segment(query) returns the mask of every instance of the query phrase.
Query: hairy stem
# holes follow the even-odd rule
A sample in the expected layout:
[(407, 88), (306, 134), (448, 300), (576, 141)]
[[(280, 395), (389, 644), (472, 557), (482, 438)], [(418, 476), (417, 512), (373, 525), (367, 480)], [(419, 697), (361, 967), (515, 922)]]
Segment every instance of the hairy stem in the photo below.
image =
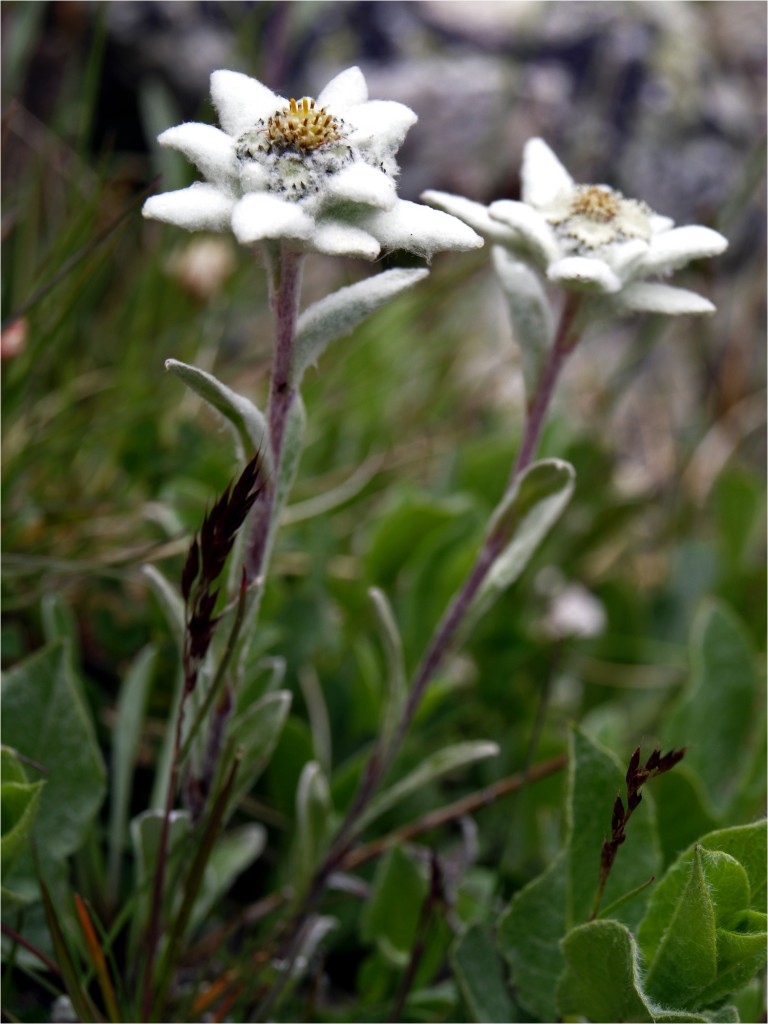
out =
[[(281, 946), (280, 957), (290, 966), (298, 953), (302, 928), (319, 901), (330, 875), (344, 863), (353, 846), (359, 817), (377, 791), (392, 764), (409, 729), (428, 686), (448, 655), (474, 598), (506, 542), (503, 527), (489, 533), (466, 580), (449, 605), (435, 631), (411, 685), (409, 696), (388, 746), (382, 750), (380, 739), (367, 763), (356, 795), (324, 861), (317, 871), (299, 910), (288, 929)], [(576, 346), (580, 336), (577, 319), (581, 298), (577, 293), (567, 297), (550, 351), (528, 408), (521, 445), (504, 494), (509, 493), (519, 476), (534, 458), (556, 386), (568, 355)], [(288, 968), (267, 994), (258, 1009), (256, 1020), (264, 1019), (281, 995), (290, 974)]]
[(282, 248), (270, 268), (270, 299), (276, 326), (275, 350), (270, 385), (268, 413), (269, 440), (272, 458), (272, 476), (265, 491), (264, 498), (256, 503), (253, 510), (250, 536), (245, 561), (246, 576), (249, 584), (264, 573), (274, 522), (277, 489), (288, 417), (298, 394), (290, 379), (290, 370), (297, 320), (303, 261), (303, 255)]

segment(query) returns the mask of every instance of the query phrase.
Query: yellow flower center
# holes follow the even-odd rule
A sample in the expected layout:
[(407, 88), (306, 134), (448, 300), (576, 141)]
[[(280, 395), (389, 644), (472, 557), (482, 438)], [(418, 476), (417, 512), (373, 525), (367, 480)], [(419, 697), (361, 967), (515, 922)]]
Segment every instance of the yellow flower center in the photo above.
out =
[(609, 189), (593, 185), (578, 187), (571, 201), (570, 211), (571, 216), (582, 215), (594, 221), (607, 222), (616, 217), (621, 209), (621, 196)]
[(297, 101), (291, 97), (288, 107), (278, 111), (269, 118), (264, 129), (269, 144), (282, 148), (296, 147), (307, 152), (342, 138), (343, 130), (342, 122), (328, 113), (324, 107), (316, 108), (316, 101), (308, 96)]

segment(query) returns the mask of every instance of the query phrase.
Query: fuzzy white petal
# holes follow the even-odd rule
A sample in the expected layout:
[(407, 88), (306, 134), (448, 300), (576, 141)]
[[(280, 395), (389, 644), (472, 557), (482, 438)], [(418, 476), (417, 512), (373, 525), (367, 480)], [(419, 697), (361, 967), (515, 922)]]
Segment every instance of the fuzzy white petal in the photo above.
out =
[(211, 98), (218, 113), (222, 128), (229, 134), (236, 138), (262, 118), (267, 118), (277, 110), (287, 106), (287, 101), (273, 92), (257, 80), (241, 73), (227, 70), (218, 70), (211, 74)]
[(490, 217), (504, 224), (515, 233), (517, 247), (530, 253), (540, 265), (546, 266), (550, 262), (560, 257), (560, 247), (553, 229), (536, 209), (524, 203), (510, 200), (500, 200), (491, 204), (489, 208)]
[(634, 276), (634, 272), (647, 254), (649, 246), (647, 242), (641, 239), (630, 239), (632, 240), (617, 243), (607, 248), (605, 252), (601, 254), (614, 272), (624, 281), (630, 280)]
[(263, 193), (252, 193), (243, 197), (237, 204), (232, 215), (232, 228), (235, 235), (243, 245), (266, 239), (290, 238), (299, 239), (307, 239), (311, 237), (315, 226), (312, 217), (303, 211), (298, 203), (279, 199), (275, 196)]
[(349, 139), (350, 143), (363, 145), (375, 141), (380, 148), (398, 149), (402, 144), (408, 131), (419, 118), (407, 105), (394, 101), (380, 101), (376, 100), (355, 107), (346, 112), (343, 119), (351, 128)]
[(614, 293), (620, 290), (622, 284), (621, 280), (603, 260), (592, 257), (570, 256), (552, 263), (547, 270), (547, 277), (553, 282), (581, 290), (607, 294)]
[(376, 237), (384, 248), (389, 250), (402, 249), (424, 256), (428, 261), (436, 252), (445, 250), (466, 251), (483, 246), (483, 239), (463, 222), (447, 214), (412, 202), (401, 200), (392, 209), (365, 215), (357, 223)]
[(639, 269), (644, 276), (650, 273), (665, 273), (683, 266), (692, 260), (720, 255), (727, 247), (728, 243), (724, 236), (713, 230), (702, 226), (690, 225), (671, 230), (654, 237), (649, 250)]
[(365, 163), (359, 161), (328, 177), (326, 194), (334, 198), (368, 205), (382, 209), (389, 209), (397, 202), (396, 186), (394, 180), (384, 172)]
[(573, 188), (574, 183), (570, 174), (544, 140), (540, 138), (531, 138), (524, 147), (521, 174), (521, 193), (523, 201), (536, 207), (544, 207), (553, 202), (558, 195)]
[(616, 298), (615, 302), (620, 309), (628, 312), (657, 313), (668, 315), (693, 315), (710, 314), (715, 312), (715, 306), (707, 299), (691, 291), (664, 284), (648, 282), (635, 282), (626, 286)]
[(339, 255), (370, 260), (376, 259), (380, 251), (380, 244), (374, 236), (365, 230), (340, 221), (326, 220), (318, 224), (307, 245), (310, 250), (330, 255)]
[(334, 111), (341, 110), (352, 105), (365, 103), (368, 98), (368, 88), (364, 77), (359, 67), (353, 66), (338, 74), (326, 85), (317, 98), (318, 105), (322, 107), (329, 107)]
[(487, 207), (479, 203), (460, 196), (435, 190), (426, 190), (421, 196), (422, 201), (460, 219), (488, 240), (504, 245), (513, 244), (517, 239), (517, 233), (510, 230), (499, 221), (493, 219), (490, 215)]
[(144, 217), (175, 225), (190, 230), (221, 231), (228, 227), (231, 215), (237, 200), (225, 191), (211, 184), (198, 182), (187, 188), (150, 197), (144, 204), (142, 211)]
[(656, 235), (668, 231), (674, 227), (674, 221), (672, 218), (655, 213), (653, 213), (650, 218), (652, 234)]
[(157, 138), (160, 145), (174, 149), (180, 152), (193, 162), (206, 178), (214, 182), (222, 182), (230, 180), (236, 169), (235, 143), (230, 135), (211, 125), (200, 123), (188, 122), (166, 130)]

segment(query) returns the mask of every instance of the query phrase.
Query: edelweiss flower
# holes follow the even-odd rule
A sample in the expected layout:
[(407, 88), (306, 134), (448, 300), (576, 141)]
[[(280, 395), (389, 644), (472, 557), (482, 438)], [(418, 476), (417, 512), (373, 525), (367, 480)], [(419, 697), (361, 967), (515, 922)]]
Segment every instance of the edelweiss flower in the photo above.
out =
[(317, 97), (286, 100), (246, 75), (221, 69), (211, 75), (211, 94), (222, 128), (200, 123), (185, 123), (161, 133), (159, 143), (180, 151), (195, 163), (206, 179), (187, 188), (151, 197), (144, 205), (143, 215), (191, 230), (223, 231), (230, 228), (243, 245), (286, 238), (296, 249), (375, 259), (382, 249), (403, 249), (430, 258), (437, 250), (468, 250), (484, 244), (474, 231), (452, 216), (397, 198), (395, 180), (398, 169), (394, 155), (417, 116), (400, 102), (368, 101), (365, 78), (356, 66), (337, 75)]
[(577, 185), (544, 140), (533, 138), (525, 146), (522, 169), (522, 202), (500, 200), (486, 207), (461, 197), (435, 191), (425, 192), (422, 199), (460, 218), (488, 239), (495, 242), (538, 269), (552, 282), (607, 297), (612, 307), (624, 311), (694, 314), (714, 312), (714, 306), (706, 299), (689, 291), (646, 279), (666, 275), (695, 259), (718, 255), (727, 248), (727, 240), (717, 232), (702, 226), (674, 227), (674, 221), (657, 214), (643, 202), (627, 198), (607, 185)]

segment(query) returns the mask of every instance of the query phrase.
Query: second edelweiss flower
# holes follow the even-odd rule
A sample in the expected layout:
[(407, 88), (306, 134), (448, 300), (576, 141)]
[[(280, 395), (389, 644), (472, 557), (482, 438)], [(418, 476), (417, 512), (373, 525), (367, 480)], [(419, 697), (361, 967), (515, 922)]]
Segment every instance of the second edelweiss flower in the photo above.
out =
[(461, 218), (484, 236), (533, 266), (551, 282), (604, 297), (618, 311), (655, 312), (670, 314), (710, 313), (715, 309), (707, 299), (686, 290), (646, 279), (666, 275), (695, 259), (719, 255), (727, 246), (727, 240), (716, 231), (697, 225), (675, 228), (672, 219), (658, 215), (642, 201), (630, 199), (606, 185), (578, 185), (545, 142), (534, 137), (525, 146), (521, 176), (521, 201), (499, 200), (486, 207), (461, 197), (433, 191), (424, 194), (425, 201)]
[(143, 215), (192, 230), (232, 231), (243, 245), (283, 238), (300, 250), (375, 259), (382, 249), (404, 249), (429, 258), (439, 250), (468, 250), (482, 245), (482, 239), (464, 223), (449, 215), (397, 198), (395, 181), (398, 169), (394, 156), (417, 117), (408, 107), (393, 101), (369, 101), (365, 79), (356, 66), (336, 76), (317, 97), (286, 100), (245, 74), (223, 70), (211, 74), (211, 95), (222, 127), (189, 122), (167, 130), (158, 137), (161, 144), (180, 151), (196, 164), (207, 180), (183, 189), (152, 197), (145, 203)]

